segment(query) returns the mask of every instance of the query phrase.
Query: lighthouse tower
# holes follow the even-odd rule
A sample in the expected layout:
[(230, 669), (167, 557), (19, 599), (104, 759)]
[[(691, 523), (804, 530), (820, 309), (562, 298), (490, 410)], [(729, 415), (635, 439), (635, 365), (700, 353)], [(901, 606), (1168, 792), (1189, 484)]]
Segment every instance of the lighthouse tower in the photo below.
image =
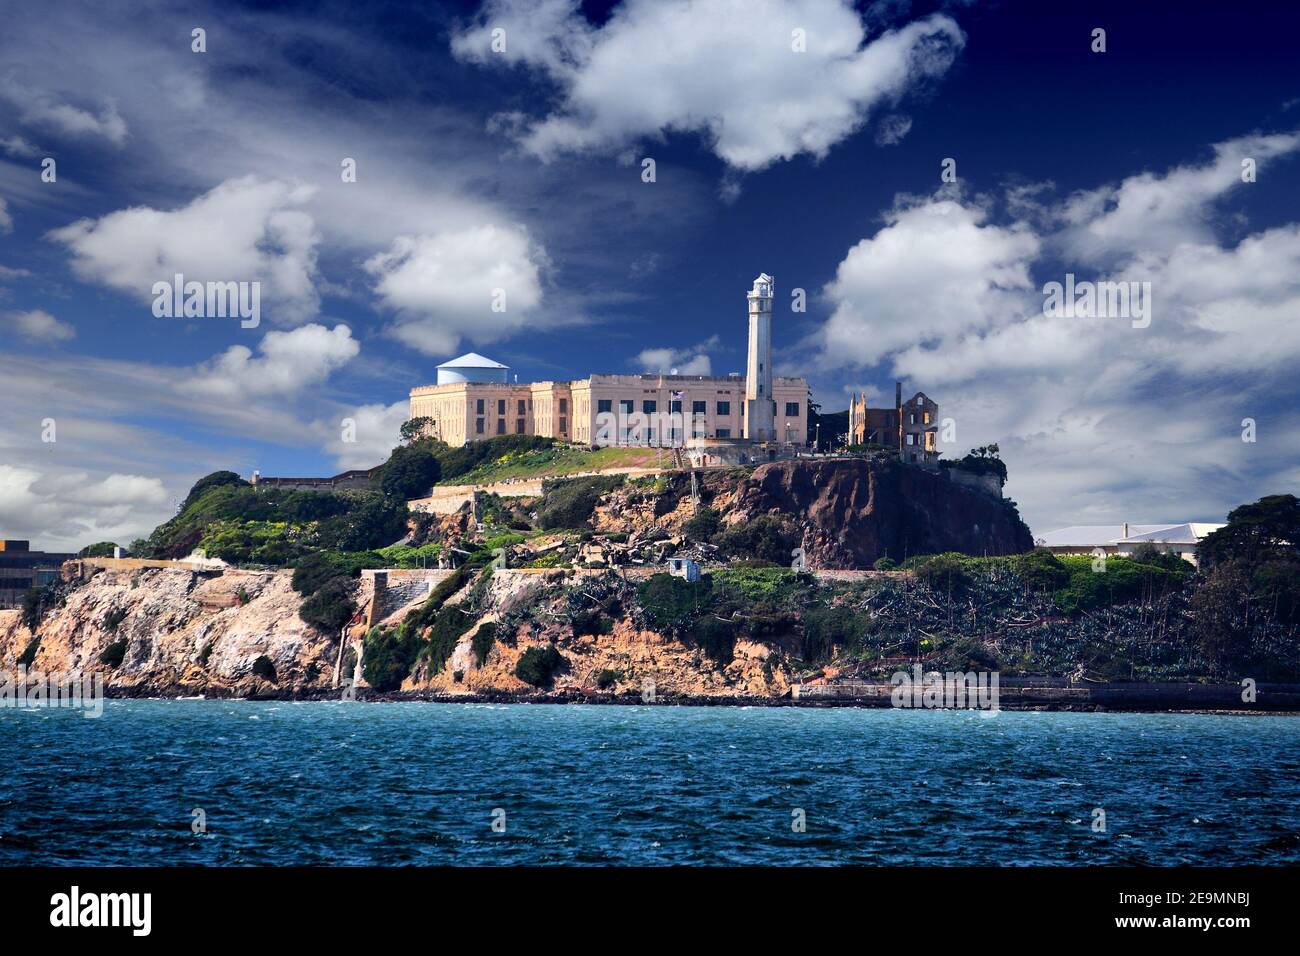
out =
[(752, 288), (747, 294), (749, 322), (748, 357), (746, 382), (745, 437), (753, 441), (773, 441), (775, 437), (775, 404), (772, 391), (771, 345), (771, 312), (774, 293), (772, 277), (764, 273), (755, 279)]

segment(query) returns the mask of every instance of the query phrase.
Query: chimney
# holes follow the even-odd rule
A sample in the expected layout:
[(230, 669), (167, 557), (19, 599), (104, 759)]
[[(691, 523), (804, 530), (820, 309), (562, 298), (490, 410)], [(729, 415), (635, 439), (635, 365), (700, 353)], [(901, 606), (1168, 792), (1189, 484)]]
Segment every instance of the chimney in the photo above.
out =
[(1125, 521), (1122, 526), (1122, 538), (1125, 539), (1129, 538), (1129, 524)]
[(895, 409), (901, 409), (902, 405), (902, 385), (901, 381), (896, 381), (896, 392)]

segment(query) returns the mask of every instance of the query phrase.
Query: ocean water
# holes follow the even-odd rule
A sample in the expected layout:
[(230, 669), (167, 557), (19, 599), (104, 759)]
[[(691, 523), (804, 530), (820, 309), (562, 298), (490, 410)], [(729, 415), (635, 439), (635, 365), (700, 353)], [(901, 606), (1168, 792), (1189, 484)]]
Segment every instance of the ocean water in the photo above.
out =
[[(220, 701), (109, 701), (99, 720), (68, 710), (0, 710), (0, 865), (174, 865), (847, 864), (1150, 864), (1294, 864), (1300, 861), (1300, 719), (1268, 716), (998, 713), (839, 709), (315, 703)], [(1096, 809), (1105, 810), (1105, 833), (1092, 829)], [(194, 833), (196, 808), (203, 810), (206, 832)], [(504, 811), (504, 833), (492, 829), (496, 809)], [(807, 830), (794, 831), (801, 810)]]

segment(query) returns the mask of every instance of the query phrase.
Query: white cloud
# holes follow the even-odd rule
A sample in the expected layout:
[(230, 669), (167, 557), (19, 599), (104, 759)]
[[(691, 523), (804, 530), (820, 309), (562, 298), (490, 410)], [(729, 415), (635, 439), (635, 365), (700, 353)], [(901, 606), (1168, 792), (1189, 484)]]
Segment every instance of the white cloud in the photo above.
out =
[(868, 365), (899, 349), (983, 328), (1010, 309), (1022, 309), (1031, 284), (1028, 266), (1039, 250), (1039, 239), (1022, 223), (1004, 227), (987, 223), (985, 210), (948, 198), (937, 197), (929, 200), (903, 202), (887, 216), (885, 227), (851, 248), (824, 292), (836, 307), (821, 332), (824, 361), (837, 365)]
[[(964, 35), (951, 17), (932, 15), (867, 41), (863, 24), (850, 3), (831, 0), (626, 0), (601, 28), (592, 26), (581, 14), (577, 1), (491, 0), (472, 25), (453, 36), (452, 49), (459, 58), (489, 64), (524, 64), (545, 71), (564, 91), (561, 109), (520, 129), (524, 147), (545, 160), (568, 151), (612, 151), (642, 139), (672, 132), (702, 132), (718, 156), (737, 170), (751, 171), (803, 153), (822, 158), (830, 148), (860, 128), (877, 105), (891, 104), (918, 84), (945, 73), (964, 43)], [(492, 52), (492, 30), (506, 29), (506, 52)], [(807, 52), (795, 52), (795, 30), (804, 30)], [(724, 50), (740, 51), (738, 56), (719, 55)]]
[(156, 523), (166, 517), (167, 494), (161, 479), (134, 474), (114, 473), (98, 479), (83, 471), (48, 476), (33, 469), (0, 463), (0, 523), (9, 535), (32, 540), (34, 549), (73, 550), (101, 540), (111, 540), (126, 545), (140, 533), (143, 521)]
[(118, 113), (116, 105), (110, 102), (100, 108), (98, 112), (63, 102), (53, 93), (24, 86), (11, 79), (0, 82), (0, 97), (17, 107), (22, 122), (54, 130), (67, 135), (101, 137), (118, 146), (124, 144), (128, 131), (127, 125)]
[[(878, 369), (930, 394), (956, 425), (957, 443), (942, 449), (949, 456), (990, 441), (999, 442), (1012, 474), (1008, 489), (1037, 531), (1073, 523), (1221, 519), (1230, 507), (1288, 487), (1300, 419), (1287, 401), (1300, 352), (1300, 222), (1263, 229), (1233, 244), (1219, 237), (1216, 207), (1240, 179), (1240, 156), (1274, 159), (1300, 150), (1300, 135), (1253, 136), (1217, 145), (1210, 162), (1131, 176), (1115, 186), (1076, 194), (1060, 207), (1051, 206), (1044, 186), (1012, 189), (1006, 206), (1017, 218), (1008, 225), (995, 224), (988, 210), (951, 194), (902, 201), (881, 230), (850, 248), (826, 292), (834, 312), (813, 339), (823, 364)], [(1121, 280), (1151, 282), (1151, 324), (1137, 329), (1128, 317), (1054, 318), (1043, 315), (1042, 281), (1063, 281), (1063, 271), (1076, 271), (1078, 281)], [(1257, 443), (1241, 442), (1241, 420), (1256, 418), (1261, 436)]]
[[(325, 450), (334, 456), (337, 466), (341, 470), (368, 468), (386, 460), (390, 452), (400, 441), (400, 427), (410, 416), (409, 400), (401, 400), (390, 405), (376, 404), (363, 405), (346, 411), (338, 420), (318, 423), (320, 432), (336, 436), (326, 443)], [(351, 419), (354, 427), (349, 432), (350, 441), (344, 441), (343, 418)]]
[(8, 155), (20, 158), (32, 158), (39, 155), (37, 148), (22, 136), (11, 136), (0, 140), (0, 148)]
[(632, 362), (642, 371), (654, 373), (668, 373), (686, 375), (712, 375), (711, 359), (707, 352), (718, 347), (721, 339), (715, 335), (706, 341), (691, 347), (682, 349), (666, 348), (652, 348), (641, 351)]
[(11, 313), (8, 317), (8, 321), (22, 338), (35, 342), (51, 342), (64, 341), (75, 337), (75, 329), (69, 324), (59, 320), (44, 310), (31, 310), (24, 312)]
[(10, 234), (13, 230), (13, 220), (11, 214), (8, 212), (6, 200), (0, 196), (0, 233)]
[(307, 387), (318, 384), (357, 355), (361, 349), (347, 325), (339, 324), (332, 329), (313, 323), (288, 331), (268, 331), (259, 344), (260, 356), (254, 357), (252, 350), (242, 345), (231, 346), (225, 352), (199, 367), (186, 387), (196, 394), (230, 400), (253, 397), (293, 395)]
[[(477, 343), (491, 343), (522, 329), (542, 298), (541, 270), (546, 266), (545, 252), (533, 243), (523, 228), (489, 225), (460, 230), (396, 238), (389, 251), (372, 256), (364, 265), (376, 279), (375, 289), (385, 306), (396, 313), (396, 321), (390, 331), (394, 337), (426, 354), (441, 355), (453, 352), (464, 338)], [(494, 302), (504, 305), (500, 311), (493, 310)]]
[(317, 235), (312, 217), (298, 208), (312, 196), (312, 188), (249, 176), (226, 181), (178, 210), (163, 211), (147, 207), (126, 208), (95, 219), (83, 219), (49, 233), (49, 238), (65, 244), (73, 252), (72, 268), (82, 280), (98, 282), (144, 301), (151, 301), (154, 282), (172, 282), (175, 274), (183, 274), (186, 281), (262, 281), (262, 301), (273, 319), (293, 324), (309, 318), (318, 311), (319, 299), (315, 288)]
[(911, 117), (899, 114), (894, 114), (884, 118), (878, 125), (875, 138), (877, 145), (896, 145), (904, 139), (910, 130), (913, 124)]

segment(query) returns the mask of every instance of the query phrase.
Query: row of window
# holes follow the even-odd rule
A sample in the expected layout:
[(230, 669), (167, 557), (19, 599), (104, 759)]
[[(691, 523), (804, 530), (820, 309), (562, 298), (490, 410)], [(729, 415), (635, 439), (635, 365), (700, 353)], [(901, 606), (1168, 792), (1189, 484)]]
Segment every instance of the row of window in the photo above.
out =
[[(485, 418), (477, 417), (475, 424), (475, 434), (485, 434)], [(524, 434), (526, 421), (523, 417), (515, 420), (515, 434)], [(496, 434), (501, 435), (506, 434), (506, 419), (498, 418), (496, 424)], [(567, 417), (560, 417), (558, 431), (562, 435), (567, 434)]]
[[(517, 414), (524, 415), (532, 406), (532, 400), (518, 399), (517, 404)], [(559, 414), (568, 414), (568, 398), (558, 398)], [(507, 399), (497, 399), (497, 415), (506, 415)], [(485, 399), (476, 399), (476, 414), (485, 415)]]
[[(731, 415), (730, 401), (716, 401), (716, 413), (719, 417)], [(612, 400), (598, 398), (597, 413), (609, 413), (613, 411)], [(786, 402), (784, 414), (788, 417), (799, 417), (799, 402)], [(657, 400), (642, 400), (642, 411), (645, 414), (657, 413)], [(634, 411), (635, 400), (619, 400), (619, 409), (621, 413), (630, 414)], [(707, 414), (707, 401), (692, 401), (692, 414)], [(682, 400), (671, 400), (669, 409), (669, 413), (680, 413), (682, 409)], [(718, 437), (730, 437), (721, 435)]]

